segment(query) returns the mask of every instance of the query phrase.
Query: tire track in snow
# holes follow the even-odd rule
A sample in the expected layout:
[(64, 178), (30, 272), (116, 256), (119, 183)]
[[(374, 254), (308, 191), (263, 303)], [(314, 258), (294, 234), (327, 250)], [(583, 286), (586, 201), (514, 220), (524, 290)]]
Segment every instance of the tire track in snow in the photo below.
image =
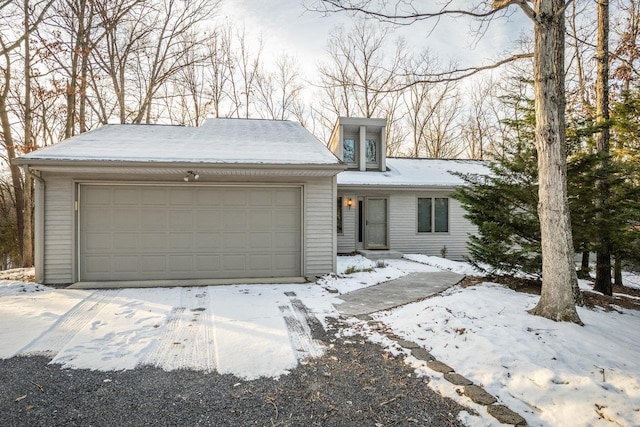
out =
[(283, 305), (279, 307), (284, 319), (294, 351), (298, 360), (303, 360), (312, 357), (318, 357), (323, 354), (322, 345), (320, 342), (314, 339), (310, 326), (312, 324), (319, 323), (319, 321), (309, 313), (307, 307), (298, 298), (291, 298), (291, 305)]
[(191, 369), (209, 371), (213, 371), (215, 366), (213, 346), (213, 341), (210, 336), (212, 327), (212, 321), (210, 311), (208, 307), (208, 288), (181, 288), (181, 305), (172, 309), (168, 316), (164, 329), (155, 348), (150, 349), (147, 357), (140, 365), (150, 365), (167, 370), (182, 369)]
[(37, 338), (19, 351), (18, 355), (41, 355), (49, 357), (53, 357), (61, 351), (67, 343), (99, 314), (102, 309), (115, 299), (120, 292), (119, 290), (99, 290), (91, 293), (85, 298), (73, 307)]

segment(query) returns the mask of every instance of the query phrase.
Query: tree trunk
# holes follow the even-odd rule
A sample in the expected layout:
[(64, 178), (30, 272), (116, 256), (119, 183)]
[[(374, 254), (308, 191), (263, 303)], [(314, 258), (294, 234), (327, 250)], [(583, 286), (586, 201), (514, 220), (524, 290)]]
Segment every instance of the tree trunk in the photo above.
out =
[[(32, 129), (31, 86), (31, 67), (30, 44), (30, 31), (29, 0), (24, 0), (24, 29), (26, 37), (24, 43), (24, 73), (25, 77), (24, 98), (24, 153), (35, 150), (35, 144), (33, 140)], [(22, 267), (28, 267), (33, 266), (33, 245), (32, 184), (31, 177), (25, 174), (23, 184), (23, 222), (22, 239), (23, 243), (22, 262)]]
[(581, 267), (578, 273), (578, 278), (583, 279), (588, 279), (589, 277), (590, 269), (589, 265), (590, 253), (589, 251), (584, 251), (582, 252), (581, 263)]
[(557, 321), (569, 321), (582, 324), (575, 307), (579, 293), (574, 263), (574, 255), (567, 192), (565, 122), (564, 71), (564, 27), (564, 0), (540, 0), (534, 2), (535, 16), (534, 80), (536, 127), (536, 146), (538, 154), (539, 186), (539, 199), (538, 210), (540, 222), (542, 255), (542, 288), (540, 300), (531, 313)]
[(598, 24), (597, 51), (596, 55), (597, 63), (596, 90), (596, 125), (601, 128), (596, 136), (596, 148), (601, 157), (600, 171), (596, 186), (598, 196), (596, 200), (597, 236), (598, 243), (597, 250), (596, 280), (594, 289), (606, 295), (612, 296), (611, 271), (611, 235), (606, 210), (608, 204), (609, 192), (608, 178), (609, 148), (610, 133), (609, 128), (608, 83), (608, 44), (609, 22), (609, 0), (598, 0)]
[(5, 54), (6, 64), (3, 73), (4, 80), (2, 90), (0, 94), (0, 126), (2, 130), (2, 134), (8, 162), (10, 166), (16, 213), (16, 222), (18, 238), (18, 247), (20, 256), (19, 265), (22, 265), (22, 258), (24, 254), (24, 243), (23, 239), (24, 221), (24, 207), (23, 186), (20, 168), (12, 162), (16, 157), (16, 153), (9, 113), (7, 109), (8, 98), (10, 94), (11, 74), (11, 60), (8, 54)]
[(622, 273), (622, 260), (621, 255), (617, 254), (614, 259), (614, 267), (615, 285), (618, 286), (623, 286)]

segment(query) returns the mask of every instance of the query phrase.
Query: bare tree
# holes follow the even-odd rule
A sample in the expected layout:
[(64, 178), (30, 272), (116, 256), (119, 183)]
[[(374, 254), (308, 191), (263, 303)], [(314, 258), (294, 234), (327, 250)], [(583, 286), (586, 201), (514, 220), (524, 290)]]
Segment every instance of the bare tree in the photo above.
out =
[[(568, 4), (563, 0), (501, 0), (477, 2), (474, 6), (456, 8), (449, 2), (432, 6), (431, 10), (421, 11), (417, 2), (399, 1), (386, 10), (387, 3), (383, 2), (382, 8), (371, 9), (372, 2), (364, 0), (343, 1), (335, 0), (321, 0), (318, 5), (324, 12), (349, 11), (376, 17), (382, 21), (411, 23), (417, 20), (436, 20), (444, 16), (472, 16), (485, 23), (505, 12), (512, 6), (518, 7), (534, 24), (534, 79), (536, 130), (535, 138), (538, 155), (539, 185), (539, 203), (538, 210), (541, 232), (543, 286), (540, 300), (531, 313), (554, 320), (581, 323), (575, 307), (580, 295), (577, 285), (577, 279), (573, 258), (574, 253), (567, 195), (566, 164), (564, 61), (565, 39), (565, 11)], [(447, 79), (472, 75), (481, 70), (494, 67), (523, 56), (516, 55), (491, 65), (465, 69), (449, 75)]]
[(287, 120), (296, 110), (300, 111), (300, 98), (303, 87), (299, 72), (299, 66), (294, 58), (286, 54), (282, 54), (276, 60), (274, 65), (275, 69), (271, 72), (264, 70), (258, 74), (256, 81), (257, 99), (260, 106), (259, 112), (262, 117), (277, 120)]
[(404, 64), (406, 58), (404, 41), (397, 39), (392, 57), (386, 55), (389, 32), (372, 25), (371, 21), (359, 20), (349, 32), (340, 27), (336, 28), (332, 33), (328, 42), (327, 50), (331, 59), (328, 64), (322, 64), (319, 68), (321, 83), (328, 99), (328, 106), (337, 115), (373, 117), (380, 113), (382, 103), (387, 93), (395, 88), (397, 75)]

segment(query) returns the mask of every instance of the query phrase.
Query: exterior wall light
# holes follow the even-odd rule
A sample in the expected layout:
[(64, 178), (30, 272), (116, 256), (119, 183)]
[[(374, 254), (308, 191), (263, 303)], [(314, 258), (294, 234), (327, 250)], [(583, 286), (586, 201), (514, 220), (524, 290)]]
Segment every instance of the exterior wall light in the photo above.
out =
[(353, 199), (349, 198), (348, 198), (346, 202), (348, 207), (349, 207), (350, 210), (353, 205)]
[(187, 182), (191, 179), (195, 180), (196, 182), (199, 178), (199, 174), (195, 173), (194, 172), (189, 170), (188, 172), (187, 170), (186, 176), (182, 179), (186, 182)]

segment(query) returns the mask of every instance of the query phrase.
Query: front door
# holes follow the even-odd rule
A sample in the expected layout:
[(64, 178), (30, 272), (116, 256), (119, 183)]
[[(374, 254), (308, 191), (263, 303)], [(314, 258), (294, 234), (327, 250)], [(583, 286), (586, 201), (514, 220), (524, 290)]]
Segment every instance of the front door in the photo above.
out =
[(388, 223), (387, 219), (388, 207), (388, 199), (379, 197), (366, 197), (366, 216), (365, 223), (366, 245), (366, 249), (388, 249), (387, 234), (388, 236)]

